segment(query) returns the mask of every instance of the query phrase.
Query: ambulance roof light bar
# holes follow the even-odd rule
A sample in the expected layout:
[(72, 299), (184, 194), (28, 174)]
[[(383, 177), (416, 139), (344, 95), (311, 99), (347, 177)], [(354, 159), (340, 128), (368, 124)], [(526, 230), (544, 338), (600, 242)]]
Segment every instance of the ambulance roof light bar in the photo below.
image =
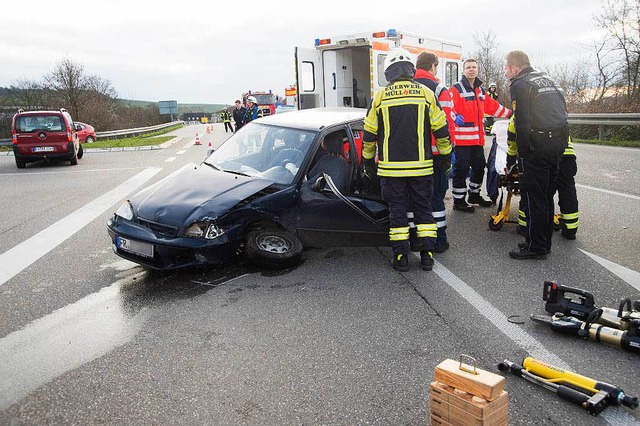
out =
[(331, 44), (331, 39), (315, 39), (315, 46), (320, 46), (327, 45)]

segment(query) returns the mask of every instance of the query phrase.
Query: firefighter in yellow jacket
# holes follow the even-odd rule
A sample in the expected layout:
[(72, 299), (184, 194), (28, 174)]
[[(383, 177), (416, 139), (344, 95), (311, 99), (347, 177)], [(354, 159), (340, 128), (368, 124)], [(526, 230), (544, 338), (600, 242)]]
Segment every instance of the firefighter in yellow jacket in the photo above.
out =
[[(376, 93), (365, 118), (363, 156), (366, 175), (376, 174), (380, 177), (382, 196), (389, 206), (390, 216), (389, 236), (393, 252), (392, 266), (399, 271), (408, 271), (410, 250), (407, 211), (409, 204), (413, 212), (421, 257), (420, 264), (423, 270), (428, 271), (433, 269), (433, 255), (437, 234), (437, 226), (432, 215), (433, 171), (433, 161), (431, 149), (432, 133), (436, 140), (436, 145), (443, 163), (449, 163), (444, 169), (449, 169), (452, 150), (446, 118), (438, 103), (432, 90), (414, 81), (415, 67), (412, 56), (405, 49), (397, 48), (388, 53), (384, 66), (385, 77), (390, 83)], [(379, 161), (376, 166), (376, 147)]]

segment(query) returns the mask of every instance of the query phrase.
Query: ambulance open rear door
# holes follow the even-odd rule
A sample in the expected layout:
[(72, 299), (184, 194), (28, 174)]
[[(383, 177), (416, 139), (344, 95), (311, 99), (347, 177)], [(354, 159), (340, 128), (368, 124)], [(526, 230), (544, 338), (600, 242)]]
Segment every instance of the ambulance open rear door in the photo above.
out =
[(298, 109), (306, 109), (324, 106), (324, 101), (322, 71), (321, 54), (316, 48), (307, 48), (295, 47), (296, 69), (296, 77), (298, 104)]

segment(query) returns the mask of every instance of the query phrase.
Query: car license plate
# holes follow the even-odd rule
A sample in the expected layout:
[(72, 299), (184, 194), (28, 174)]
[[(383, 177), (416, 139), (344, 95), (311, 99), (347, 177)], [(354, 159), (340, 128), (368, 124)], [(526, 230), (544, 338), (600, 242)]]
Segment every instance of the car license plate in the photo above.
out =
[(33, 152), (45, 152), (54, 151), (54, 147), (50, 146), (47, 146), (43, 147), (35, 147), (33, 148)]
[(149, 258), (153, 258), (154, 252), (154, 245), (124, 238), (116, 235), (116, 246), (121, 250)]

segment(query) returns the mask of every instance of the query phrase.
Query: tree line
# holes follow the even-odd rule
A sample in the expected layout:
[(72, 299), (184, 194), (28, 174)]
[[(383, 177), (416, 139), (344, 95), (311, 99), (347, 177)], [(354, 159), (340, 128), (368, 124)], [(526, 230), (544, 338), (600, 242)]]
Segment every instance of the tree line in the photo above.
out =
[[(602, 11), (592, 19), (594, 26), (602, 31), (604, 37), (585, 46), (587, 54), (572, 63), (562, 63), (551, 66), (531, 64), (550, 75), (564, 90), (569, 112), (576, 113), (640, 113), (640, 0), (602, 0)], [(477, 49), (470, 55), (477, 60), (480, 67), (481, 78), (487, 82), (493, 81), (498, 85), (499, 101), (504, 105), (510, 105), (509, 92), (509, 83), (503, 73), (503, 59), (506, 52), (500, 51), (500, 44), (495, 33), (491, 31), (482, 34), (474, 33)], [(629, 139), (640, 140), (640, 126), (610, 126), (605, 129), (607, 139)], [(597, 126), (572, 126), (572, 133), (588, 139), (598, 134)]]
[(82, 65), (66, 58), (55, 65), (52, 71), (40, 80), (19, 79), (8, 88), (0, 88), (0, 138), (11, 138), (11, 120), (19, 107), (26, 111), (35, 110), (56, 110), (65, 107), (74, 120), (91, 124), (98, 131), (102, 131), (151, 126), (169, 120), (160, 114), (157, 106), (152, 104), (144, 107), (128, 105), (118, 99), (118, 94), (109, 80), (87, 73)]

